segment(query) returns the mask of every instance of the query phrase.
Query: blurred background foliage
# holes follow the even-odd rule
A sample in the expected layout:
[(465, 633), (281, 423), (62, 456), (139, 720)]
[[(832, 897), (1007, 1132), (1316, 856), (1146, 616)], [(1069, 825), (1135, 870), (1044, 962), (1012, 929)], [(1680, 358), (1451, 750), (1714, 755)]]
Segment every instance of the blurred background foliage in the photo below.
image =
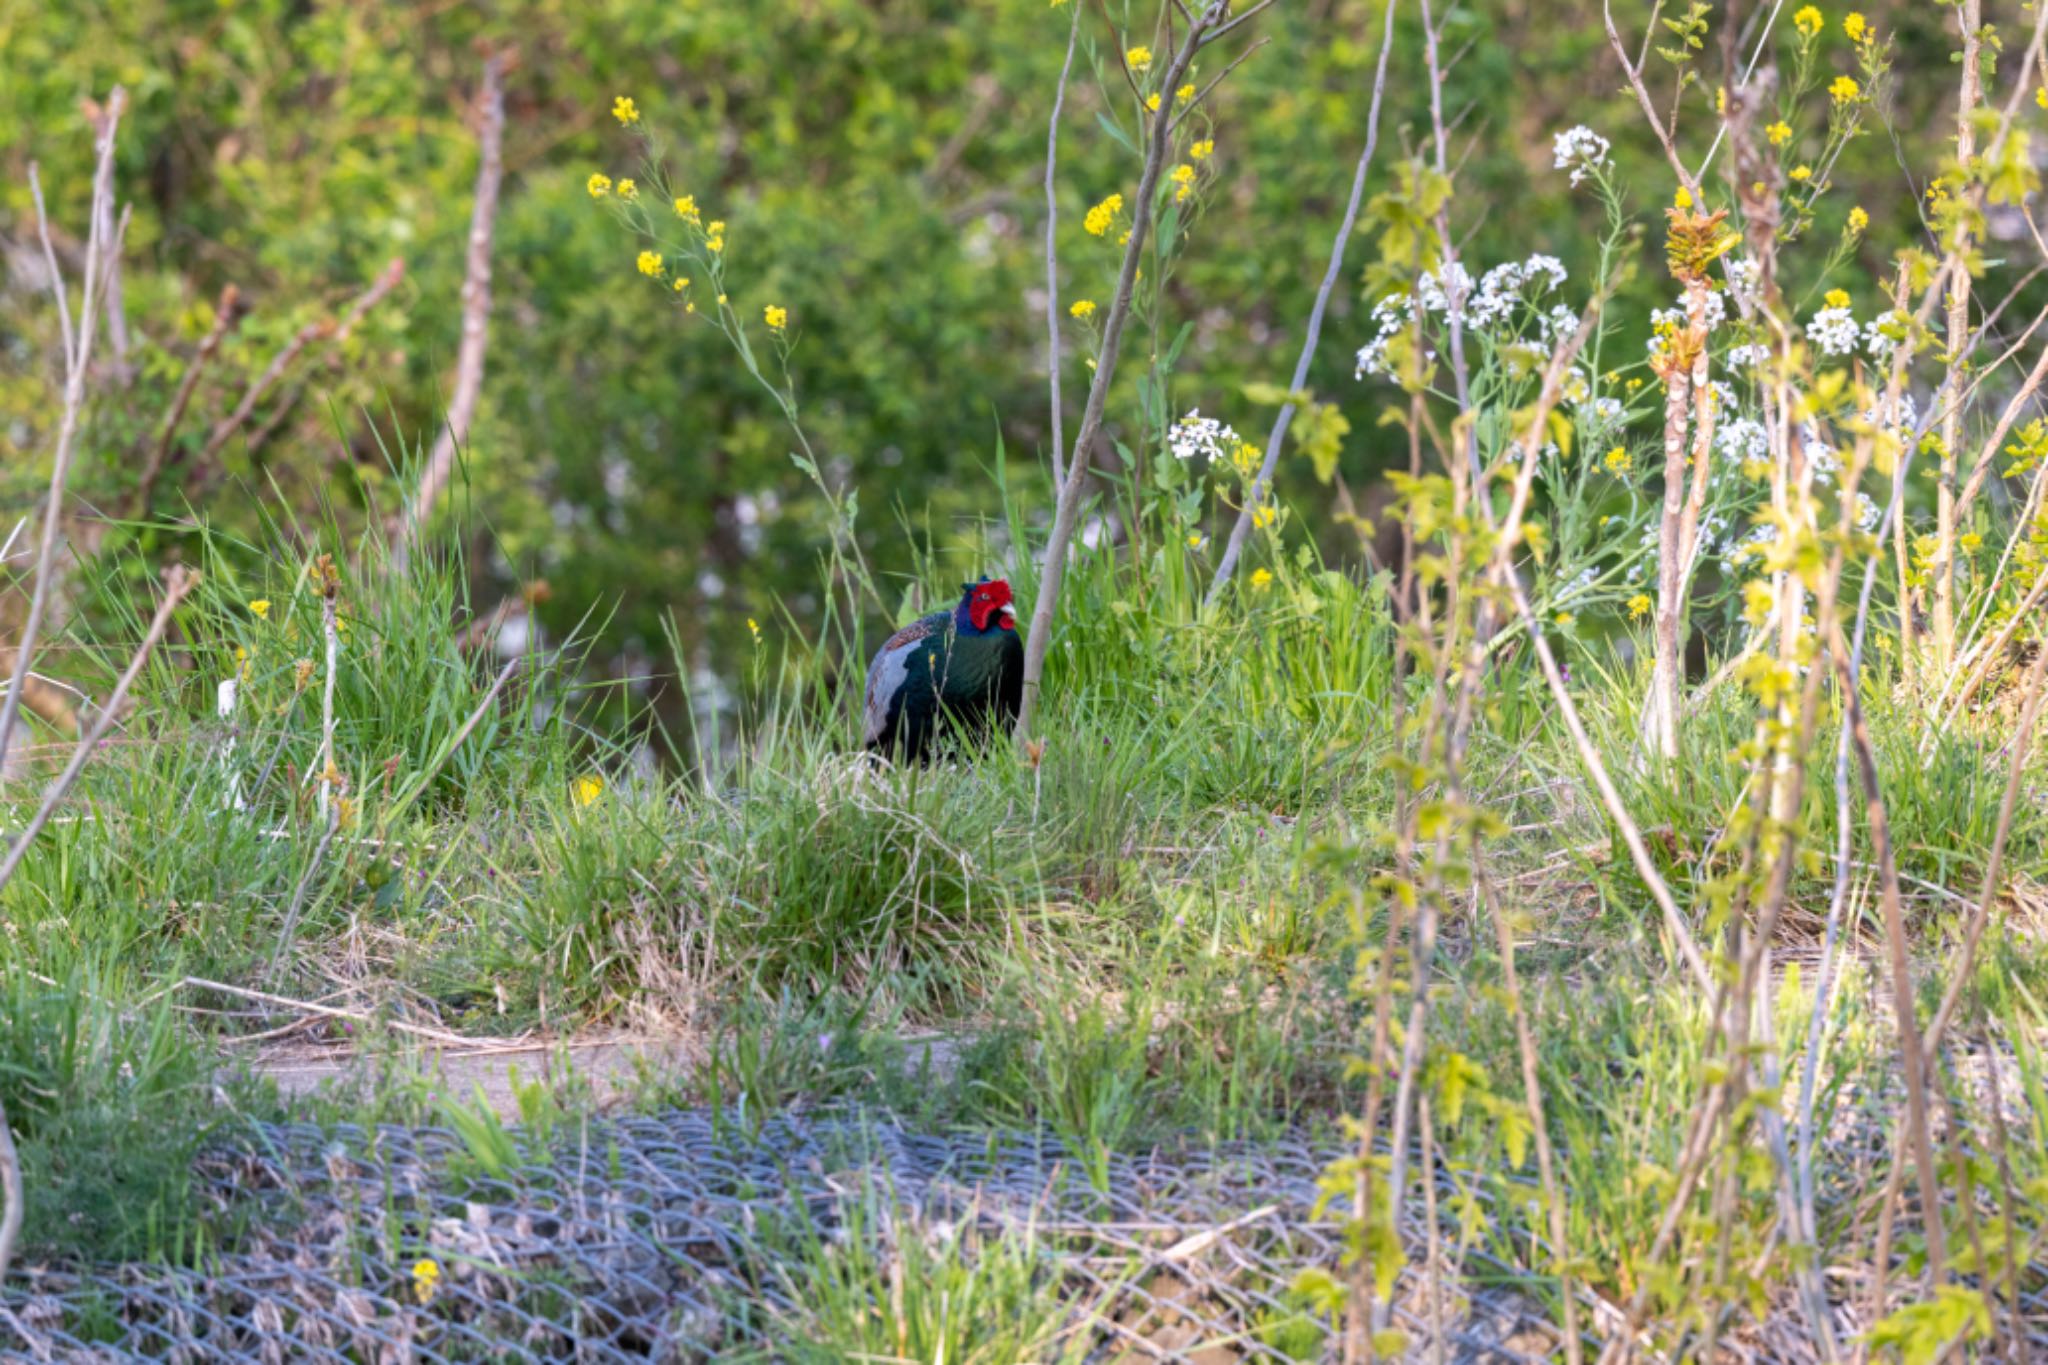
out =
[[(449, 385), (476, 158), (473, 107), (483, 52), (513, 51), (485, 395), (456, 492), (479, 615), (501, 599), (530, 600), (546, 632), (602, 620), (594, 670), (640, 679), (665, 666), (662, 618), (672, 611), (691, 668), (730, 678), (745, 662), (751, 616), (782, 630), (814, 620), (827, 510), (790, 458), (787, 428), (709, 327), (690, 327), (633, 265), (634, 246), (584, 191), (590, 173), (635, 174), (610, 104), (629, 93), (664, 140), (677, 182), (730, 227), (730, 273), (743, 317), (774, 301), (793, 309), (793, 377), (831, 478), (858, 491), (862, 540), (885, 585), (906, 582), (923, 541), (961, 571), (999, 513), (993, 462), (1028, 506), (1046, 504), (1042, 196), (1045, 123), (1071, 11), (1036, 0), (792, 0), (769, 7), (666, 0), (345, 3), (340, 0), (144, 0), (66, 5), (0, 0), (0, 235), (9, 265), (0, 299), (0, 448), (9, 525), (32, 505), (45, 475), (59, 372), (55, 320), (33, 244), (26, 164), (40, 158), (61, 248), (84, 221), (91, 151), (89, 100), (121, 82), (134, 101), (120, 140), (118, 186), (133, 208), (124, 270), (125, 364), (107, 346), (75, 488), (101, 518), (73, 540), (143, 564), (190, 551), (189, 513), (230, 534), (396, 507), (392, 461), (430, 442)], [(1261, 437), (1270, 414), (1242, 396), (1244, 383), (1285, 380), (1363, 137), (1383, 9), (1373, 0), (1276, 4), (1259, 22), (1269, 41), (1222, 87), (1212, 111), (1221, 178), (1173, 286), (1174, 328), (1192, 326), (1171, 397)], [(1453, 221), (1474, 274), (1496, 260), (1550, 250), (1572, 267), (1575, 302), (1597, 240), (1597, 208), (1552, 167), (1552, 135), (1581, 121), (1610, 136), (1645, 217), (1669, 202), (1671, 178), (1627, 96), (1594, 7), (1583, 0), (1478, 0), (1446, 13), (1447, 106), (1458, 153)], [(1871, 9), (1896, 42), (1898, 75), (1881, 130), (1849, 149), (1815, 228), (1830, 241), (1853, 203), (1875, 220), (1845, 280), (1863, 306), (1918, 227), (1917, 190), (1897, 167), (1938, 161), (1948, 54), (1942, 9)], [(1109, 294), (1117, 253), (1081, 230), (1085, 206), (1132, 183), (1135, 161), (1102, 126), (1123, 0), (1088, 13), (1061, 143), (1062, 301)], [(1406, 455), (1403, 436), (1377, 419), (1394, 391), (1354, 383), (1352, 355), (1366, 331), (1362, 242), (1335, 303), (1311, 386), (1350, 419), (1338, 472), (1354, 490)], [(177, 386), (230, 284), (245, 312), (199, 386), (147, 523), (135, 517), (136, 484)], [(341, 344), (318, 336), (210, 461), (206, 433), (301, 328), (340, 316), (396, 257), (405, 277)], [(1374, 193), (1429, 137), (1417, 6), (1403, 4)], [(1358, 549), (1298, 450), (1281, 475), (1336, 558)], [(1622, 301), (1639, 312), (1670, 300), (1652, 233)], [(1069, 345), (1069, 404), (1085, 395), (1078, 343)], [(1833, 12), (1825, 58), (1850, 69)], [(1826, 112), (1817, 106), (1799, 130), (1818, 145)], [(1619, 21), (1639, 35), (1648, 10), (1629, 4)], [(1662, 101), (1671, 69), (1650, 59)]]

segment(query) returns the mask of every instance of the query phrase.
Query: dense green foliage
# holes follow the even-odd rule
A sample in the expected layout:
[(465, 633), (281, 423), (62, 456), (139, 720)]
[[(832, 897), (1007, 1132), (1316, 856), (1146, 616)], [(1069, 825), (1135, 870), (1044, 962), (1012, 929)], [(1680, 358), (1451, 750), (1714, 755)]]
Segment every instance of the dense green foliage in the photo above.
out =
[[(188, 498), (216, 525), (251, 530), (251, 511), (394, 505), (389, 452), (432, 432), (449, 384), (476, 154), (470, 116), (483, 48), (513, 48), (488, 382), (464, 469), (480, 608), (545, 580), (544, 622), (559, 635), (602, 610), (601, 666), (614, 676), (643, 677), (664, 650), (661, 619), (673, 610), (690, 665), (731, 677), (745, 654), (745, 623), (787, 604), (800, 633), (819, 621), (812, 563), (828, 514), (789, 456), (788, 430), (707, 327), (686, 325), (633, 267), (633, 249), (583, 192), (589, 173), (637, 174), (636, 155), (608, 113), (615, 94), (635, 96), (676, 180), (730, 228), (729, 268), (743, 316), (776, 301), (794, 310), (792, 375), (831, 480), (859, 493), (859, 533), (885, 582), (912, 569), (905, 536), (928, 537), (967, 573), (999, 460), (1034, 517), (1047, 439), (1042, 244), (1045, 123), (1070, 11), (1033, 4), (806, 4), (769, 23), (753, 8), (623, 0), (597, 8), (542, 0), (511, 6), (145, 3), (89, 8), (0, 0), (0, 226), (16, 268), (0, 299), (0, 444), (12, 506), (30, 497), (55, 407), (54, 319), (30, 267), (25, 162), (41, 158), (59, 232), (82, 221), (89, 148), (81, 102), (122, 81), (134, 97), (117, 171), (133, 210), (124, 280), (134, 386), (95, 406), (79, 482), (101, 512), (127, 516), (139, 470), (224, 285), (239, 286), (248, 312), (202, 380), (155, 507), (171, 514)], [(1361, 144), (1382, 12), (1377, 4), (1339, 0), (1267, 12), (1268, 42), (1213, 97), (1218, 184), (1172, 277), (1161, 345), (1188, 324), (1170, 407), (1201, 407), (1255, 434), (1263, 417), (1239, 386), (1285, 378)], [(1447, 14), (1445, 108), (1456, 124), (1459, 182), (1461, 247), (1478, 267), (1543, 244), (1580, 276), (1593, 262), (1599, 213), (1551, 164), (1551, 136), (1582, 121), (1614, 137), (1623, 181), (1664, 182), (1661, 159), (1639, 126), (1594, 12), (1574, 3), (1493, 1)], [(1122, 117), (1114, 50), (1086, 24), (1060, 150), (1062, 299), (1106, 296), (1116, 253), (1081, 230), (1083, 208), (1131, 181), (1132, 163), (1102, 120)], [(1382, 397), (1351, 381), (1352, 353), (1368, 336), (1362, 250), (1354, 250), (1310, 385), (1350, 419), (1337, 467), (1355, 493), (1403, 456), (1401, 435), (1376, 423)], [(316, 341), (210, 465), (201, 458), (207, 432), (301, 326), (340, 314), (395, 256), (407, 277), (338, 350)], [(1911, 231), (1910, 197), (1881, 137), (1850, 148), (1817, 230), (1832, 232), (1851, 203), (1867, 202), (1880, 225), (1859, 249), (1876, 273)], [(1429, 128), (1417, 8), (1401, 8), (1375, 195)], [(1946, 68), (1937, 15), (1892, 14), (1902, 70)], [(1926, 85), (1900, 80), (1884, 110), (1910, 148), (1925, 143)], [(1309, 458), (1289, 455), (1284, 486), (1322, 502)], [(1640, 306), (1669, 301), (1648, 269), (1629, 289)], [(1346, 531), (1321, 526), (1330, 554), (1357, 553)], [(1084, 381), (1070, 337), (1068, 404)], [(290, 407), (252, 456), (249, 438)], [(1128, 31), (1151, 19), (1111, 6)]]

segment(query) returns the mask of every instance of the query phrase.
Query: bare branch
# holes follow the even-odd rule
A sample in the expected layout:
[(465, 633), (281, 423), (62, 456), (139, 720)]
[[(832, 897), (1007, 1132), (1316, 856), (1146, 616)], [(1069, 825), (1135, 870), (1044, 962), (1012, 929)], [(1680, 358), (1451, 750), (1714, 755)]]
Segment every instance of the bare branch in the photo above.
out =
[(418, 540), (438, 498), (452, 478), (457, 451), (467, 440), (481, 391), (491, 299), (491, 251), (502, 173), (502, 139), (504, 119), (502, 80), (508, 56), (496, 52), (485, 61), (480, 92), (479, 164), (462, 291), (462, 333), (449, 412), (422, 472), (417, 492), (392, 529), (394, 563), (401, 567)]
[(1082, 14), (1083, 5), (1076, 3), (1071, 20), (1069, 39), (1048, 125), (1047, 152), (1044, 185), (1047, 214), (1045, 232), (1046, 283), (1046, 306), (1048, 337), (1048, 365), (1050, 392), (1051, 452), (1055, 487), (1064, 484), (1064, 447), (1061, 384), (1061, 345), (1056, 235), (1058, 213), (1055, 187), (1059, 125)]
[(125, 90), (117, 85), (109, 96), (89, 209), (91, 224), (79, 318), (75, 332), (71, 325), (62, 274), (58, 273), (35, 169), (30, 172), (32, 193), (36, 201), (39, 232), (59, 309), (66, 344), (64, 397), (41, 531), (30, 606), (17, 647), (12, 674), (4, 701), (0, 701), (0, 772), (4, 772), (6, 757), (18, 718), (25, 679), (31, 669), (38, 633), (47, 609), (65, 493), (86, 394), (87, 371), (99, 306), (96, 285), (103, 285), (105, 269), (102, 257), (112, 235), (113, 169), (116, 134), (126, 99)]
[[(1314, 300), (1302, 348), (1297, 357), (1290, 389), (1297, 393), (1305, 387), (1330, 297), (1342, 272), (1347, 246), (1354, 231), (1368, 171), (1375, 154), (1398, 0), (1388, 0), (1372, 96), (1368, 109), (1366, 141), (1356, 165), (1346, 212), (1333, 241), (1325, 273)], [(1272, 480), (1296, 407), (1290, 398), (1278, 411), (1258, 473), (1241, 507), (1205, 597), (1205, 605), (1214, 604), (1232, 578), (1257, 511)]]
[(92, 726), (78, 741), (66, 766), (46, 789), (38, 810), (14, 841), (0, 867), (0, 891), (5, 889), (31, 844), (63, 800), (121, 712), (134, 681), (164, 633), (173, 611), (199, 582), (201, 576), (178, 565), (168, 572), (165, 594), (144, 637), (104, 705), (99, 710)]
[(239, 290), (231, 284), (223, 288), (216, 305), (214, 322), (186, 369), (162, 427), (158, 440), (139, 481), (134, 510), (136, 517), (146, 518), (151, 512), (156, 484), (169, 458), (178, 428), (204, 370), (238, 320)]

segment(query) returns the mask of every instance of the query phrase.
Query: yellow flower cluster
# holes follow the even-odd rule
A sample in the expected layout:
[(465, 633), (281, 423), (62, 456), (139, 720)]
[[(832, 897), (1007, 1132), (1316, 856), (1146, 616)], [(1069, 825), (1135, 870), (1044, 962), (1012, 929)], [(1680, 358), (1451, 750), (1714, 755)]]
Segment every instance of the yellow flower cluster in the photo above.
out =
[(1810, 39), (1816, 36), (1824, 26), (1825, 21), (1820, 11), (1812, 5), (1806, 5), (1796, 12), (1794, 18), (1794, 25), (1802, 36)]
[(604, 782), (602, 776), (595, 774), (578, 777), (572, 784), (571, 793), (574, 804), (579, 807), (587, 807), (595, 803), (601, 796), (604, 790)]
[(1161, 105), (1161, 96), (1155, 92), (1145, 98), (1145, 107), (1150, 112), (1157, 112)]
[(1175, 186), (1175, 202), (1183, 202), (1193, 194), (1196, 172), (1191, 164), (1183, 163), (1176, 166), (1169, 175)]
[(634, 100), (625, 96), (618, 96), (615, 100), (612, 110), (613, 115), (621, 125), (630, 125), (639, 121), (640, 115)]
[(1251, 586), (1256, 590), (1263, 591), (1269, 588), (1273, 580), (1273, 576), (1270, 571), (1264, 568), (1259, 568), (1250, 577)]
[(698, 225), (701, 221), (698, 207), (693, 195), (682, 195), (674, 199), (673, 206), (678, 217), (693, 225)]
[(1192, 160), (1201, 161), (1213, 155), (1215, 145), (1213, 139), (1202, 139), (1193, 143), (1189, 150), (1189, 155)]
[(423, 1305), (430, 1303), (434, 1296), (441, 1273), (440, 1268), (435, 1261), (423, 1258), (416, 1262), (412, 1270), (413, 1285), (417, 1301)]
[(1849, 294), (1844, 290), (1837, 288), (1828, 290), (1824, 296), (1824, 300), (1830, 308), (1847, 308), (1851, 301)]
[(1148, 46), (1138, 45), (1128, 49), (1125, 55), (1126, 64), (1132, 71), (1141, 72), (1149, 69), (1152, 62), (1153, 55)]
[(621, 200), (627, 202), (635, 202), (638, 197), (638, 189), (635, 181), (629, 178), (622, 178), (617, 182), (616, 193)]
[(1765, 130), (1766, 135), (1772, 146), (1777, 147), (1784, 145), (1792, 137), (1792, 130), (1786, 122), (1780, 120), (1769, 125)]
[(764, 321), (771, 331), (781, 332), (786, 329), (788, 321), (788, 312), (786, 308), (778, 305), (769, 305), (764, 308)]
[(1086, 319), (1093, 316), (1097, 310), (1097, 304), (1092, 300), (1083, 298), (1075, 301), (1069, 308), (1070, 315), (1077, 319)]
[(1613, 474), (1627, 473), (1632, 467), (1632, 458), (1624, 446), (1616, 446), (1609, 451), (1604, 458), (1605, 467)]
[(1123, 208), (1123, 200), (1120, 193), (1113, 193), (1089, 209), (1084, 218), (1084, 228), (1092, 236), (1100, 237), (1106, 234)]
[(1829, 92), (1833, 100), (1839, 104), (1851, 103), (1858, 99), (1861, 93), (1859, 83), (1853, 78), (1847, 75), (1839, 75), (1830, 86)]
[(606, 197), (612, 188), (612, 182), (610, 178), (602, 173), (593, 173), (589, 178), (586, 184), (587, 191), (593, 199), (602, 199)]
[(661, 256), (652, 251), (642, 251), (637, 257), (637, 267), (640, 273), (651, 278), (659, 278), (664, 272), (664, 265)]
[(1864, 15), (1859, 12), (1851, 12), (1843, 19), (1843, 29), (1852, 42), (1860, 44), (1872, 35)]
[(1627, 607), (1632, 619), (1639, 619), (1648, 613), (1652, 607), (1652, 599), (1646, 594), (1638, 593), (1629, 600)]
[(1196, 93), (1196, 88), (1192, 83), (1181, 86), (1175, 93), (1176, 102), (1185, 103), (1193, 99)]
[(1852, 233), (1860, 233), (1867, 229), (1870, 220), (1866, 211), (1860, 206), (1854, 206), (1850, 211), (1847, 221), (1848, 230)]
[(1811, 179), (1812, 173), (1811, 169), (1808, 165), (1802, 164), (1793, 168), (1789, 173), (1789, 177), (1796, 182), (1805, 182)]
[(267, 599), (255, 599), (248, 602), (250, 612), (259, 619), (267, 619), (272, 603)]

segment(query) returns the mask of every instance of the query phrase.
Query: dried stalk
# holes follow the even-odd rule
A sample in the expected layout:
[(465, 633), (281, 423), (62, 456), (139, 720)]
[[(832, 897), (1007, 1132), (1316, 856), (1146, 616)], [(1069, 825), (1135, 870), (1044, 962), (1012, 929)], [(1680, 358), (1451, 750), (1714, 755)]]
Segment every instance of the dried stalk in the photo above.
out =
[(114, 150), (119, 121), (126, 102), (125, 90), (118, 86), (111, 92), (102, 124), (89, 213), (89, 228), (79, 317), (73, 329), (63, 278), (57, 269), (36, 165), (30, 164), (29, 179), (41, 241), (51, 270), (51, 287), (57, 301), (65, 350), (65, 383), (63, 404), (34, 572), (34, 585), (4, 702), (0, 700), (0, 772), (4, 772), (7, 757), (52, 586), (57, 541), (61, 532), (63, 502), (86, 395), (86, 383), (100, 301), (115, 236), (112, 219)]
[(412, 550), (416, 548), (436, 502), (452, 478), (457, 450), (467, 441), (481, 392), (491, 298), (491, 250), (502, 175), (502, 140), (504, 117), (502, 77), (507, 65), (507, 54), (495, 53), (485, 61), (480, 92), (479, 165), (468, 244), (465, 279), (461, 289), (462, 330), (451, 402), (411, 503), (400, 511), (398, 524), (391, 528), (393, 567), (402, 572)]
[[(1957, 450), (1961, 437), (1961, 404), (1950, 408), (1942, 423), (1939, 481), (1937, 487), (1937, 543), (1930, 570), (1933, 580), (1932, 628), (1935, 666), (1945, 674), (1953, 662), (1955, 643), (1955, 548), (1959, 512), (1957, 492)], [(1959, 14), (1962, 44), (1957, 117), (1956, 158), (1959, 165), (1968, 166), (1977, 151), (1973, 114), (1980, 100), (1981, 0), (1963, 0)], [(1966, 365), (1971, 282), (1967, 271), (1952, 275), (1946, 319), (1946, 340), (1949, 348), (1947, 388)], [(1969, 253), (1967, 217), (1959, 217), (1949, 253), (1960, 256)]]
[(47, 787), (37, 811), (0, 861), (0, 891), (9, 883), (33, 841), (65, 798), (121, 712), (131, 687), (168, 625), (172, 612), (199, 582), (201, 576), (180, 566), (168, 571), (165, 594), (142, 642), (133, 655), (105, 704), (100, 708), (90, 729), (78, 740), (64, 769)]

